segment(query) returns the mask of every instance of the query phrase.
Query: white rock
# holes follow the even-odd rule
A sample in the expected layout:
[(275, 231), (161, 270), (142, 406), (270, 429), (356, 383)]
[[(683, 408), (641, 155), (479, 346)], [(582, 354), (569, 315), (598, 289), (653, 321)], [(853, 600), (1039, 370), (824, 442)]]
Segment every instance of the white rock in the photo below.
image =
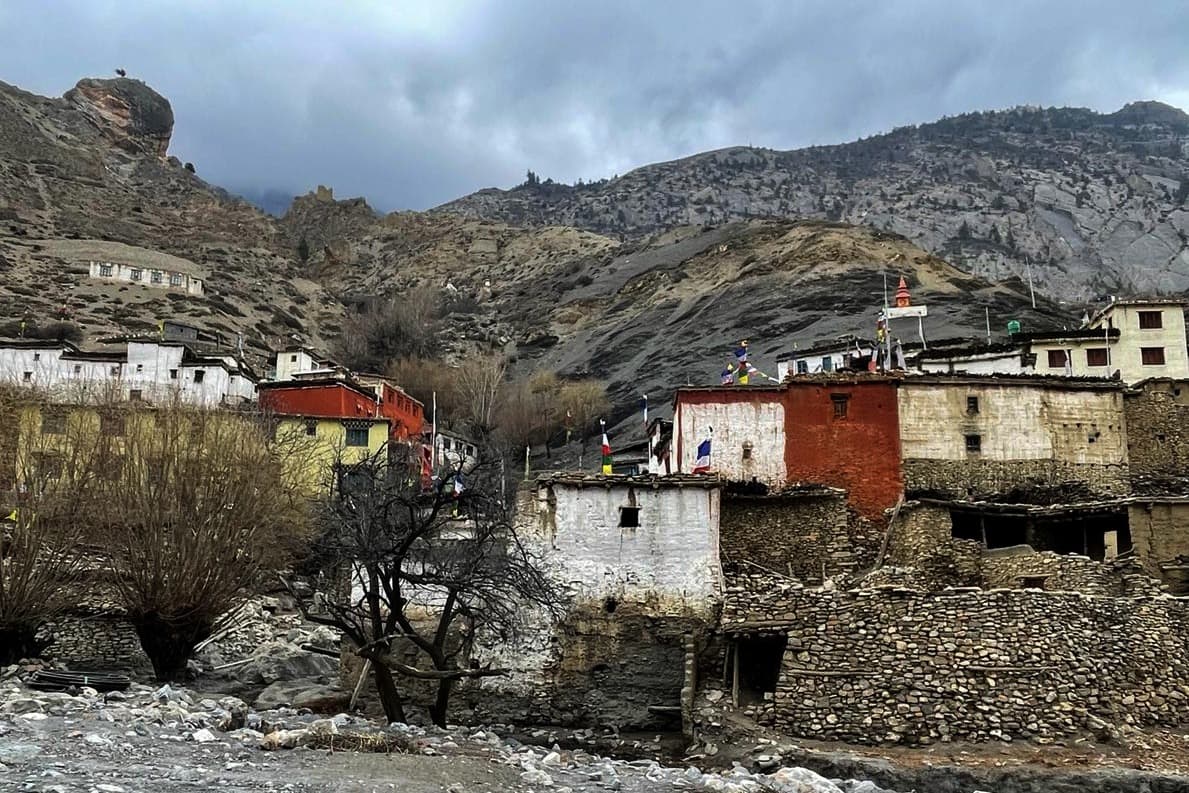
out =
[(561, 765), (561, 755), (555, 751), (547, 754), (541, 759), (541, 764), (549, 766), (557, 766)]
[(311, 736), (336, 735), (339, 733), (337, 722), (332, 718), (316, 720), (308, 725), (307, 730)]
[(209, 743), (217, 740), (216, 736), (208, 729), (203, 728), (196, 731), (191, 734), (191, 739), (197, 743)]
[(843, 791), (827, 779), (807, 769), (796, 767), (791, 768), (782, 768), (770, 775), (762, 783), (767, 789), (781, 793), (843, 793)]
[(92, 733), (84, 736), (83, 741), (92, 745), (110, 745), (112, 742), (108, 739), (96, 734)]
[(540, 770), (534, 769), (532, 770), (524, 771), (520, 776), (521, 781), (530, 785), (540, 785), (550, 787), (554, 784), (551, 776), (547, 773)]
[(96, 784), (94, 789), (103, 793), (125, 793), (125, 788), (112, 784)]

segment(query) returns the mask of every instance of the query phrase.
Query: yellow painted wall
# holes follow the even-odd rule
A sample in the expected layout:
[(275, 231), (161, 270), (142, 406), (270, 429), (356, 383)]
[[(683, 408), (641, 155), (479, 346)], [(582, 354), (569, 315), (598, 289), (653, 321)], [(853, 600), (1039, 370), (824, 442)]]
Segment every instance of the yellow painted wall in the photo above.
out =
[[(294, 476), (299, 487), (309, 495), (314, 496), (327, 491), (331, 483), (335, 464), (339, 462), (350, 464), (360, 462), (380, 453), (385, 448), (389, 438), (389, 423), (385, 420), (374, 421), (369, 428), (367, 446), (346, 446), (346, 430), (341, 419), (325, 418), (280, 417), (278, 425), (278, 438), (298, 444), (304, 441), (310, 445), (305, 454), (293, 455), (290, 474)], [(312, 421), (316, 432), (310, 436), (307, 425)]]

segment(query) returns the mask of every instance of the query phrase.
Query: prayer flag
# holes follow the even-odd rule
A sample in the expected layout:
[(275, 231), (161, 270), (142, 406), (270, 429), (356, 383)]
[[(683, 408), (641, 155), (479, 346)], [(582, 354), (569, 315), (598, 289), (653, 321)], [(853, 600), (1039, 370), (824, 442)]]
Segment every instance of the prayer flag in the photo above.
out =
[(602, 459), (601, 468), (603, 475), (610, 475), (612, 472), (612, 454), (605, 428), (605, 421), (600, 419), (600, 423), (602, 430), (602, 442), (601, 453)]
[(711, 463), (711, 449), (713, 429), (710, 428), (707, 438), (699, 444), (697, 451), (697, 458), (692, 473), (696, 474), (705, 473), (709, 471)]
[(748, 340), (743, 340), (740, 345), (740, 346), (735, 349), (734, 353), (737, 360), (740, 365), (745, 364), (748, 358)]
[(729, 363), (726, 368), (722, 371), (721, 378), (721, 385), (734, 385), (734, 367)]

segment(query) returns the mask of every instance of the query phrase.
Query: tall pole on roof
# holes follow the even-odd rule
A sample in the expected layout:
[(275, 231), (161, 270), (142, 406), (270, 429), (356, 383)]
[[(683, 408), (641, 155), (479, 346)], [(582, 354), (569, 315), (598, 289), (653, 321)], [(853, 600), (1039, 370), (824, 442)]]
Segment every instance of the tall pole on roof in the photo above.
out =
[(1034, 310), (1036, 307), (1036, 301), (1030, 264), (1030, 258), (1026, 256), (1026, 270), (1031, 298), (1031, 305)]
[(437, 442), (436, 444), (437, 430), (436, 399), (436, 389), (432, 393), (432, 420), (431, 443), (431, 476), (436, 467), (436, 456)]
[(991, 329), (989, 317), (989, 307), (985, 307), (986, 334), (987, 342), (989, 345), (991, 342)]
[(889, 369), (890, 365), (892, 351), (890, 331), (890, 320), (888, 315), (889, 303), (888, 294), (887, 273), (886, 266), (883, 274), (884, 288), (884, 300), (883, 323), (884, 328), (885, 352), (883, 368), (885, 372)]

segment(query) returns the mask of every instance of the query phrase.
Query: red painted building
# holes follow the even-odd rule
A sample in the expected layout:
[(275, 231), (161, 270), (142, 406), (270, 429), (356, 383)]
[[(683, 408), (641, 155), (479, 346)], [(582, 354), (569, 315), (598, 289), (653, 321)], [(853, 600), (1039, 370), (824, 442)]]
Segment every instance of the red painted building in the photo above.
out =
[(785, 445), (785, 467), (788, 481), (818, 484), (847, 489), (851, 506), (866, 518), (879, 519), (885, 510), (895, 505), (903, 493), (896, 380), (876, 376), (859, 375), (791, 379), (784, 387)]
[(674, 434), (678, 471), (689, 473), (693, 468), (699, 443), (711, 436), (711, 467), (728, 481), (758, 482), (776, 490), (793, 483), (812, 484), (847, 489), (851, 506), (866, 518), (881, 519), (884, 511), (897, 503), (904, 489), (901, 469), (896, 379), (878, 375), (838, 373), (796, 377), (779, 386), (690, 388), (679, 389), (675, 397)]
[(326, 378), (319, 379), (264, 382), (259, 385), (260, 405), (266, 410), (279, 414), (326, 418), (380, 417), (378, 405), (374, 395), (370, 390), (350, 381)]
[(391, 436), (393, 440), (401, 441), (420, 440), (425, 429), (425, 417), (423, 404), (410, 396), (402, 389), (396, 386), (389, 380), (377, 375), (357, 375), (356, 379), (363, 385), (371, 389), (375, 395), (379, 405), (379, 414), (389, 419), (392, 429)]
[(264, 409), (280, 414), (325, 418), (349, 418), (382, 417), (389, 419), (391, 440), (403, 442), (419, 440), (424, 427), (423, 406), (384, 378), (366, 376), (357, 378), (325, 376), (321, 377), (301, 377), (285, 381), (264, 382), (259, 385), (260, 403)]

